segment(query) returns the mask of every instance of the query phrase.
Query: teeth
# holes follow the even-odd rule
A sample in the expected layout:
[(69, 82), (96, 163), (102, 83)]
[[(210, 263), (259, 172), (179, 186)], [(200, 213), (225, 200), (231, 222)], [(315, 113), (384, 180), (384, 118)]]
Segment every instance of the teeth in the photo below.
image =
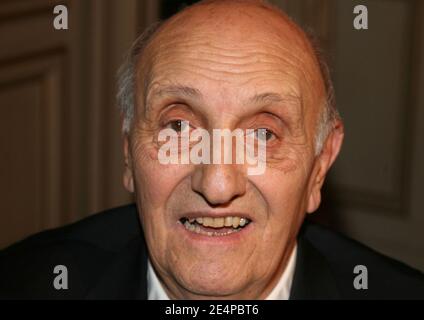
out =
[(233, 219), (232, 224), (233, 228), (237, 228), (239, 226), (240, 222), (240, 218), (238, 217), (233, 217), (232, 221)]
[(232, 226), (232, 217), (225, 217), (225, 224), (224, 222), (225, 227), (229, 227)]
[(207, 227), (209, 226), (213, 226), (214, 224), (214, 218), (210, 217), (204, 217), (203, 220), (203, 226)]
[(203, 222), (203, 218), (201, 217), (197, 218), (196, 217), (196, 222), (198, 222), (200, 224), (204, 223)]
[(191, 231), (195, 231), (196, 227), (192, 224), (187, 221), (184, 223), (184, 225), (186, 228), (187, 229)]
[(201, 229), (199, 225), (196, 225), (190, 224), (188, 220), (184, 223), (185, 228), (190, 231), (193, 232), (204, 235), (211, 236), (224, 236), (229, 235), (233, 233), (239, 232), (242, 229), (234, 229), (232, 228), (225, 232), (216, 232), (208, 231), (208, 232)]
[(196, 233), (201, 233), (201, 229), (197, 224), (194, 230)]
[[(186, 220), (184, 224), (188, 230), (194, 231), (199, 233), (200, 228), (199, 225), (203, 225), (205, 227), (217, 228), (228, 227), (232, 227), (234, 230), (240, 227), (244, 227), (246, 225), (250, 222), (247, 218), (235, 217), (228, 216), (226, 217), (219, 217), (215, 218), (211, 217), (206, 217), (190, 218)], [(219, 233), (222, 234), (222, 232)]]
[(214, 218), (213, 220), (214, 224), (212, 226), (215, 228), (220, 228), (224, 226), (224, 220), (226, 220), (222, 217), (220, 218)]

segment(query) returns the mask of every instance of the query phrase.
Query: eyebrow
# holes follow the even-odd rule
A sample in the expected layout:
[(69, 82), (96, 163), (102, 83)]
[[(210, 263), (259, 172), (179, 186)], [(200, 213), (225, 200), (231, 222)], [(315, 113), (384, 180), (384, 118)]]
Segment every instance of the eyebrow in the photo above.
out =
[(198, 89), (191, 87), (180, 85), (170, 85), (168, 86), (164, 86), (160, 87), (157, 89), (152, 91), (151, 95), (160, 97), (165, 96), (174, 96), (185, 97), (195, 99), (199, 99), (203, 98), (201, 93)]
[(248, 101), (253, 104), (259, 104), (276, 103), (280, 103), (282, 102), (290, 104), (301, 104), (301, 99), (299, 96), (291, 94), (283, 97), (283, 96), (277, 93), (273, 92), (266, 92), (264, 93), (256, 94), (250, 98), (249, 99)]
[(152, 99), (159, 98), (166, 96), (182, 98), (194, 100), (202, 100), (203, 96), (199, 90), (195, 88), (187, 86), (177, 84), (175, 85), (158, 86), (158, 88), (153, 89), (147, 93), (145, 100), (145, 114), (150, 113), (151, 109), (151, 103)]
[[(181, 85), (173, 85), (161, 86), (157, 89), (153, 89), (148, 95), (148, 101), (156, 97), (171, 96), (189, 99), (194, 100), (203, 100), (203, 96), (201, 92), (197, 89), (192, 87)], [(284, 97), (278, 93), (274, 92), (267, 92), (263, 93), (259, 93), (255, 94), (246, 101), (250, 104), (259, 104), (280, 103), (284, 102), (290, 105), (295, 104), (301, 104), (301, 99), (299, 96), (291, 94), (284, 96)], [(150, 109), (149, 104), (146, 109)]]

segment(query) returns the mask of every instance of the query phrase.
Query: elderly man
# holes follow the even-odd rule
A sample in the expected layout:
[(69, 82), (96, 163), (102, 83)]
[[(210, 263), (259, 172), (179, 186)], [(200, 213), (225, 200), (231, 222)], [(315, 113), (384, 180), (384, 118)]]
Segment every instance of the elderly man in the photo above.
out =
[[(350, 240), (315, 225), (304, 223), (305, 214), (314, 212), (321, 203), (321, 190), (326, 174), (338, 155), (343, 141), (343, 126), (334, 105), (332, 87), (326, 67), (306, 34), (283, 13), (271, 6), (258, 1), (206, 1), (187, 8), (163, 23), (152, 27), (136, 41), (121, 71), (118, 96), (123, 118), (125, 169), (123, 180), (126, 189), (135, 195), (136, 205), (110, 210), (68, 227), (43, 233), (5, 250), (0, 257), (0, 296), (7, 298), (130, 298), (153, 299), (242, 299), (424, 298), (424, 281), (421, 273), (372, 251)], [(211, 154), (229, 148), (219, 143), (220, 137), (203, 145), (200, 154), (203, 161), (195, 161), (187, 155), (197, 142), (211, 138), (191, 139), (194, 132), (218, 133), (223, 130), (246, 132), (252, 143), (251, 158), (263, 151), (254, 162), (219, 161), (223, 158)], [(66, 288), (55, 288), (55, 265), (65, 265), (68, 277)], [(254, 163), (264, 165), (264, 171), (248, 174)], [(173, 151), (177, 161), (167, 161), (164, 157)], [(189, 138), (185, 150), (181, 143), (184, 136)], [(174, 142), (165, 153), (162, 149), (169, 141)], [(168, 139), (160, 139), (164, 131), (169, 133)], [(354, 269), (358, 265), (363, 275)]]

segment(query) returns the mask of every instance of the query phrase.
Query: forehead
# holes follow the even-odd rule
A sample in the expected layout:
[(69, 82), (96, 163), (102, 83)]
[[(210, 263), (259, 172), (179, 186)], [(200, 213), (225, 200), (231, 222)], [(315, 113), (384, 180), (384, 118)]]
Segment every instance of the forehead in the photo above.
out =
[(242, 99), (271, 92), (289, 98), (297, 97), (302, 99), (311, 94), (310, 90), (316, 76), (313, 61), (308, 47), (296, 28), (291, 24), (261, 11), (254, 14), (247, 12), (239, 12), (234, 16), (230, 12), (216, 12), (206, 15), (196, 14), (186, 17), (178, 17), (170, 22), (158, 34), (149, 45), (144, 61), (148, 70), (148, 76), (144, 75), (146, 81), (145, 96), (157, 96), (157, 93), (180, 93), (185, 91), (165, 90), (163, 88), (175, 86), (190, 88), (201, 93), (207, 100), (224, 100), (228, 103)]

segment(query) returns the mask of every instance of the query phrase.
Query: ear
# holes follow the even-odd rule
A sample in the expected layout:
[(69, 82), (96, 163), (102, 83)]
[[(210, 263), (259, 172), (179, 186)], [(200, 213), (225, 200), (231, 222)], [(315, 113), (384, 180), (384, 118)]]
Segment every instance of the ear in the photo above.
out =
[(132, 159), (130, 150), (130, 143), (128, 133), (124, 133), (123, 137), (124, 161), (125, 166), (123, 176), (123, 184), (127, 191), (131, 192), (132, 194), (134, 191), (134, 184)]
[(328, 171), (339, 154), (343, 142), (344, 134), (344, 130), (343, 123), (339, 120), (337, 120), (332, 131), (327, 138), (322, 151), (316, 158), (314, 168), (311, 176), (307, 206), (307, 213), (312, 213), (317, 210), (321, 202), (321, 189)]

